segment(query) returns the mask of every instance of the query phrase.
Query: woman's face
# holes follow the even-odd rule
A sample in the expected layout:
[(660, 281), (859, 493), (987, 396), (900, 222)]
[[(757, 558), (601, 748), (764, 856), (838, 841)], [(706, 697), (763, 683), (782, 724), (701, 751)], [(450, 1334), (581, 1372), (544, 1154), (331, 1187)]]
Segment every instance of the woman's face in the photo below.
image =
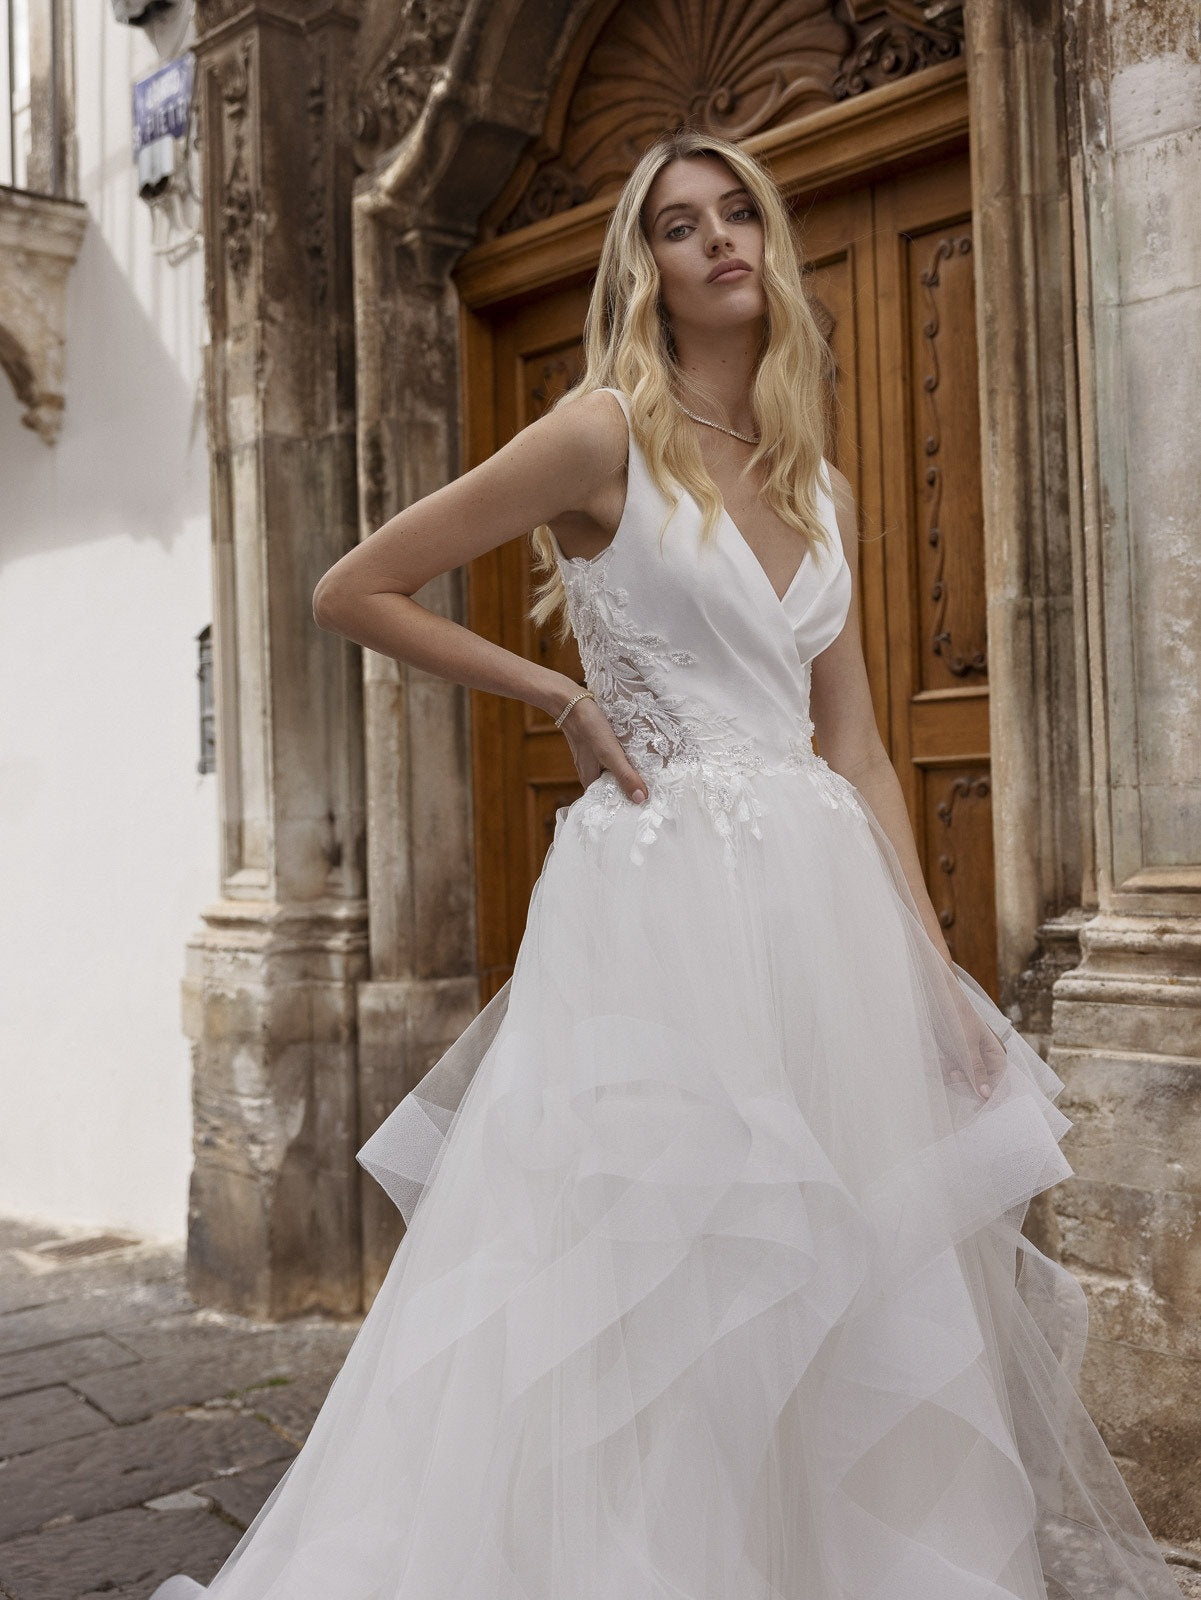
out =
[(643, 207), (642, 223), (661, 276), (662, 303), (675, 331), (689, 327), (707, 333), (729, 330), (762, 319), (767, 311), (762, 281), (763, 225), (751, 197), (725, 162), (714, 156), (698, 156), (674, 160), (656, 175)]

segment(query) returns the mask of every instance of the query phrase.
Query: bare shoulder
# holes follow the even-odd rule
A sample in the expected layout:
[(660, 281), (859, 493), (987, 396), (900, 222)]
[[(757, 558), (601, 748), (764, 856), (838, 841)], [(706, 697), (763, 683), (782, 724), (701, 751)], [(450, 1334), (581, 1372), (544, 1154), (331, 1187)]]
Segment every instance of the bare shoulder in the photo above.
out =
[(563, 552), (570, 557), (594, 558), (613, 538), (625, 506), (629, 431), (621, 401), (610, 391), (594, 390), (563, 402), (544, 420), (556, 422), (562, 441), (562, 459), (573, 461), (573, 492), (556, 516), (547, 519)]
[(588, 482), (599, 484), (625, 468), (628, 448), (628, 429), (625, 414), (616, 395), (608, 390), (592, 390), (577, 397), (570, 395), (531, 427), (541, 428), (571, 457)]

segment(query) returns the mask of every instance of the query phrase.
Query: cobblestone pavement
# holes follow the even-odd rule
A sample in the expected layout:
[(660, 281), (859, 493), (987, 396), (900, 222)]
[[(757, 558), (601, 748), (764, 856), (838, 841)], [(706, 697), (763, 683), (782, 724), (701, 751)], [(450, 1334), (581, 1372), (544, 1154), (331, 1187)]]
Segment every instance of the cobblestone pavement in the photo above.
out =
[(12, 1600), (92, 1600), (147, 1596), (162, 1579), (181, 1570), (204, 1582), (217, 1570), (301, 1445), (357, 1330), (357, 1324), (311, 1319), (273, 1326), (195, 1308), (185, 1290), (181, 1251), (138, 1243), (78, 1254), (88, 1242), (27, 1224), (0, 1220), (0, 1594)]
[[(311, 1319), (273, 1326), (195, 1308), (186, 1293), (180, 1251), (128, 1241), (70, 1237), (28, 1224), (0, 1220), (0, 1594), (8, 1600), (103, 1600), (147, 1596), (163, 1578), (181, 1570), (204, 1582), (216, 1571), (298, 1450), (356, 1333), (358, 1324)], [(1201, 1600), (1201, 1551), (1171, 1550), (1185, 1597)]]

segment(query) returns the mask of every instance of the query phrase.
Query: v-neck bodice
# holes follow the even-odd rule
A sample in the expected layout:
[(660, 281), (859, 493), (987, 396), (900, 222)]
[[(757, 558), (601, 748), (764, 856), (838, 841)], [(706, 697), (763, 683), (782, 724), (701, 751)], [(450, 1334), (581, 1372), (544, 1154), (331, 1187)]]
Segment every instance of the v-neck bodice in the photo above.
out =
[(830, 546), (808, 550), (783, 597), (779, 597), (763, 566), (727, 512), (720, 517), (715, 540), (701, 541), (702, 510), (694, 497), (684, 492), (666, 524), (672, 501), (657, 488), (629, 421), (628, 399), (611, 388), (626, 416), (629, 446), (626, 502), (611, 544), (595, 558), (570, 558), (556, 551), (587, 683), (604, 709), (633, 764), (649, 778), (659, 767), (727, 780), (782, 764), (814, 764), (809, 704), (811, 661), (838, 636), (848, 615), (852, 585), (828, 487), (819, 483), (820, 507)]

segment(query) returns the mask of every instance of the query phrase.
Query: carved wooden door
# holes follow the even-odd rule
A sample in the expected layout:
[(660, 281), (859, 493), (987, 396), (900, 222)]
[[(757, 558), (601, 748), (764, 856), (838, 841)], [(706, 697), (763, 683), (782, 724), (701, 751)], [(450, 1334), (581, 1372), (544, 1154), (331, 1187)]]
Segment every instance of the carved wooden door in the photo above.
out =
[[(861, 511), (861, 624), (878, 725), (902, 782), (931, 894), (955, 956), (991, 993), (996, 993), (996, 952), (988, 762), (987, 672), (969, 178), (966, 155), (833, 196), (799, 201), (807, 260), (836, 366), (829, 453), (854, 484)], [(553, 831), (555, 809), (580, 792), (565, 742), (542, 713), (516, 702), (476, 693), (472, 706), (482, 999), (489, 998), (511, 972), (532, 888)], [(469, 319), (465, 336), (468, 463), (481, 459), (542, 412), (575, 377), (587, 287), (575, 283)], [(520, 540), (471, 565), (469, 624), (504, 645), (580, 677), (575, 647), (535, 633), (527, 617), (531, 565), (529, 540)]]
[(830, 454), (854, 484), (860, 511), (861, 626), (878, 725), (904, 790), (931, 897), (953, 954), (992, 995), (997, 994), (980, 443), (969, 166), (965, 153), (827, 200), (799, 203), (804, 249), (838, 370)]

